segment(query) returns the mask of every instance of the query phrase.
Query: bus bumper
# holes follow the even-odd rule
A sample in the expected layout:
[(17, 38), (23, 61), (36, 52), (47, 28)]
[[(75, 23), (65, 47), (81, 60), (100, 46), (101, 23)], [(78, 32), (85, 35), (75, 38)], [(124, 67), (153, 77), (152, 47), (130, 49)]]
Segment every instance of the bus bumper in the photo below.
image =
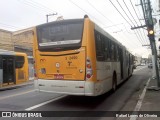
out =
[(94, 86), (95, 86), (93, 82), (81, 81), (77, 81), (65, 80), (67, 81), (63, 80), (51, 80), (37, 79), (39, 80), (34, 80), (35, 89), (39, 91), (45, 92), (58, 93), (62, 94), (75, 95), (93, 96), (95, 96), (94, 91)]

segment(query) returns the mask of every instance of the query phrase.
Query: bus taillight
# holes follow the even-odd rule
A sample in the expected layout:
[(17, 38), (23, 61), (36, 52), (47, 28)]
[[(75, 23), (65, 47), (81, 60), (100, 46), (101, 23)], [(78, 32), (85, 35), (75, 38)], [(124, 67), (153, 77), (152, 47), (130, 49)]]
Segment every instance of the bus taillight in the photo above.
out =
[(87, 64), (87, 68), (90, 69), (91, 69), (91, 65), (89, 64)]
[(37, 78), (37, 75), (34, 71), (34, 77)]
[(37, 76), (35, 64), (35, 60), (33, 58), (34, 70), (33, 68), (34, 72), (34, 78), (36, 81), (37, 77)]
[(91, 73), (87, 73), (86, 75), (86, 79), (92, 78), (91, 77), (92, 74)]
[(92, 75), (93, 75), (92, 70), (91, 62), (89, 58), (87, 58), (86, 63), (86, 80), (90, 79)]
[(37, 75), (35, 67), (34, 68), (34, 79), (36, 80), (37, 79)]

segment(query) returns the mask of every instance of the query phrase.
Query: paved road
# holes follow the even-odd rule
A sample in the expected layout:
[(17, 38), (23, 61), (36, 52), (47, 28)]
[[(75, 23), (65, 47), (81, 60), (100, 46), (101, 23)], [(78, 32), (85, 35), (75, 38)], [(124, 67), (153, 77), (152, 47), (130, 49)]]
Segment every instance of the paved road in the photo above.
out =
[[(110, 92), (106, 94), (99, 97), (94, 97), (72, 96), (65, 96), (58, 94), (45, 93), (41, 93), (34, 91), (34, 87), (33, 85), (25, 86), (20, 88), (9, 90), (4, 91), (0, 91), (0, 110), (3, 111), (12, 111), (16, 110), (21, 111), (27, 110), (36, 111), (133, 111), (137, 103), (139, 95), (140, 95), (145, 85), (151, 74), (151, 70), (149, 69), (145, 66), (139, 66), (141, 67), (137, 67), (137, 68), (133, 74), (133, 76), (118, 88), (116, 92), (112, 93)], [(77, 119), (81, 120), (82, 118), (75, 117), (70, 118), (66, 117), (60, 118), (62, 117), (58, 117), (53, 119), (62, 120), (66, 120)], [(96, 117), (94, 118), (83, 118), (84, 119), (96, 119), (94, 120), (102, 119), (106, 120), (106, 118), (101, 118)], [(107, 118), (108, 119), (117, 119), (115, 118)]]

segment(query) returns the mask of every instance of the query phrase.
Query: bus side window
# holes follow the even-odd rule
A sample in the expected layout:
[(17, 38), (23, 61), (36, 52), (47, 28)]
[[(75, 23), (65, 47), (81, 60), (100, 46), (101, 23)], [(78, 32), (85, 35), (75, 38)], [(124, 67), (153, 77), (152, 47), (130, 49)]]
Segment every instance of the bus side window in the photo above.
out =
[(114, 55), (115, 51), (114, 53), (115, 49), (114, 51), (115, 47), (115, 46), (113, 42), (111, 42), (111, 46), (110, 50), (111, 56), (111, 60), (114, 61)]
[(110, 40), (109, 39), (105, 37), (105, 44), (104, 42), (105, 47), (104, 52), (105, 50), (105, 60), (108, 61), (110, 60), (110, 50), (109, 52), (110, 48), (109, 50), (110, 46)]
[(117, 55), (117, 61), (119, 61), (119, 50), (120, 52), (119, 48), (120, 49), (118, 45), (117, 46), (117, 51), (116, 49)]
[(126, 65), (129, 65), (129, 58), (128, 53), (129, 52), (125, 51), (126, 55)]
[(117, 61), (117, 46), (118, 45), (114, 44), (114, 61)]
[(104, 41), (102, 35), (96, 31), (95, 32), (95, 39), (96, 43), (95, 41), (96, 45), (96, 52), (97, 60), (100, 61), (104, 61), (105, 58), (104, 53)]
[(15, 59), (15, 67), (18, 68), (22, 68), (24, 64), (24, 57), (22, 56), (16, 56)]
[(0, 56), (0, 69), (2, 69), (2, 58)]

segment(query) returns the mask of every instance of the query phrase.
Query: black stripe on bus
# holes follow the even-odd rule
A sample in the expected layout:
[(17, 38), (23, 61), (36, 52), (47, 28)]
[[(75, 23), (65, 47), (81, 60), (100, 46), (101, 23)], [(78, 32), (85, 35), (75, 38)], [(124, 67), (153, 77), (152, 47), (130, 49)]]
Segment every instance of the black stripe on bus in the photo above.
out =
[(64, 54), (56, 55), (44, 54), (40, 54), (40, 56), (60, 56), (67, 55), (71, 55), (81, 53), (79, 52), (75, 52), (77, 53), (72, 53)]

